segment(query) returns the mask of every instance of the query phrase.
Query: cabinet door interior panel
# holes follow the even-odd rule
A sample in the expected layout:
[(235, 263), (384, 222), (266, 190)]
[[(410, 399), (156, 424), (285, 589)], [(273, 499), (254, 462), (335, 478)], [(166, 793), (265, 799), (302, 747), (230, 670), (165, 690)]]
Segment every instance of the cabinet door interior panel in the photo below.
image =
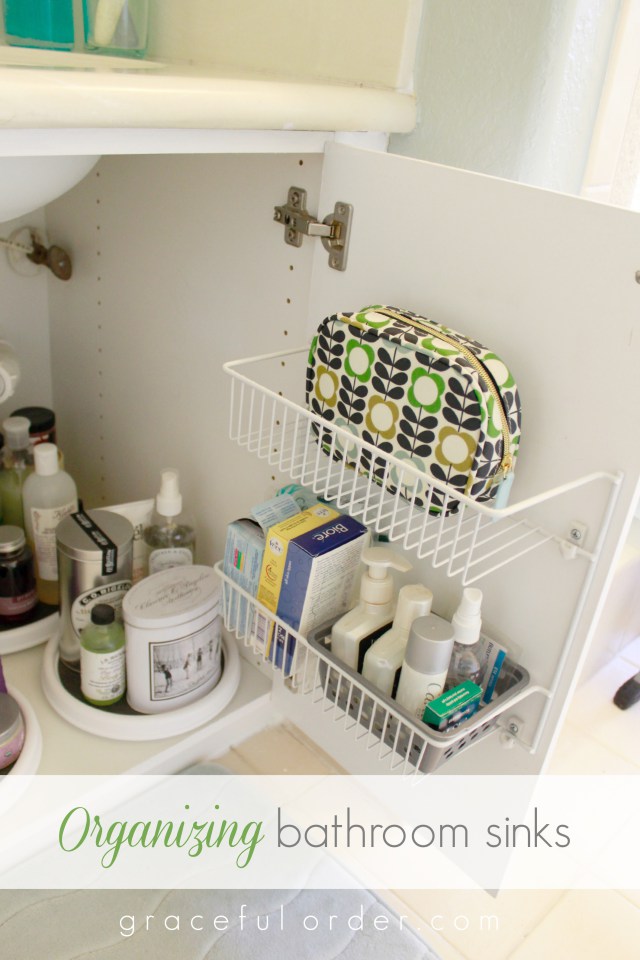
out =
[[(640, 472), (640, 407), (637, 402), (637, 371), (640, 358), (640, 287), (635, 277), (640, 264), (640, 217), (635, 213), (452, 168), (331, 144), (326, 149), (320, 205), (324, 209), (337, 195), (354, 206), (348, 269), (343, 275), (323, 269), (321, 251), (316, 251), (310, 299), (310, 328), (331, 309), (356, 309), (368, 303), (387, 303), (407, 307), (475, 337), (503, 356), (517, 379), (523, 406), (522, 443), (511, 500), (520, 500), (597, 470), (625, 472), (608, 535), (578, 622), (573, 622), (589, 564), (565, 560), (555, 542), (483, 581), (485, 619), (522, 646), (523, 660), (538, 683), (550, 684), (566, 643), (571, 650), (561, 672), (545, 740), (547, 744), (578, 673), (628, 523)], [(596, 484), (534, 510), (535, 518), (567, 530), (576, 519), (592, 523), (587, 536), (592, 549), (604, 515), (609, 490)], [(447, 614), (451, 612), (461, 587), (425, 565), (423, 574)]]

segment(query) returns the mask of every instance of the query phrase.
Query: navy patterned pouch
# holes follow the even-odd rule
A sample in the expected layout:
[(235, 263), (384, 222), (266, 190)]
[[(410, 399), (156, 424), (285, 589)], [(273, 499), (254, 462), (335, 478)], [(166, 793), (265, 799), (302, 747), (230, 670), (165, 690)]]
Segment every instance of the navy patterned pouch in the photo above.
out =
[[(336, 459), (343, 460), (418, 506), (427, 506), (431, 513), (454, 512), (458, 502), (450, 495), (457, 492), (479, 502), (494, 500), (502, 506), (511, 483), (519, 445), (521, 417), (518, 389), (511, 372), (499, 357), (476, 340), (412, 312), (380, 305), (367, 307), (358, 312), (335, 314), (322, 321), (310, 348), (305, 395), (310, 412), (358, 437), (394, 459), (391, 466), (365, 447), (357, 450), (345, 439), (322, 436), (319, 441)], [(433, 479), (447, 485), (450, 497), (431, 485)]]

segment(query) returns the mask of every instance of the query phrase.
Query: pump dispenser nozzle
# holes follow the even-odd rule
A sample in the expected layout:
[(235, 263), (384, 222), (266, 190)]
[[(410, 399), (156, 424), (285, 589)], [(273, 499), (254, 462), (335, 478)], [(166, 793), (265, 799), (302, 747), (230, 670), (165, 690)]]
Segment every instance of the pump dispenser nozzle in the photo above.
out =
[(394, 582), (389, 570), (394, 569), (401, 572), (407, 572), (411, 569), (411, 565), (404, 557), (387, 547), (376, 546), (365, 548), (362, 552), (362, 562), (369, 568), (362, 574), (360, 598), (363, 602), (375, 604), (386, 604), (392, 601), (394, 594)]
[(333, 625), (331, 634), (332, 652), (354, 670), (361, 671), (365, 654), (380, 632), (390, 626), (393, 619), (395, 587), (393, 578), (390, 573), (391, 568), (404, 572), (411, 570), (411, 564), (403, 557), (387, 547), (377, 546), (365, 548), (362, 552), (362, 560), (368, 569), (362, 574), (359, 603)]

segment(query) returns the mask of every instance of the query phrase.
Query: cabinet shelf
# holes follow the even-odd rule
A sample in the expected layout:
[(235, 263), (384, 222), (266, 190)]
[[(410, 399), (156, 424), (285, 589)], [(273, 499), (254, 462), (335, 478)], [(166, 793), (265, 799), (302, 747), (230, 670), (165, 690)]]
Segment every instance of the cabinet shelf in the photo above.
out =
[[(382, 452), (342, 427), (326, 421), (307, 410), (300, 395), (304, 385), (307, 347), (228, 362), (223, 369), (232, 379), (230, 423), (230, 438), (292, 479), (382, 533), (399, 546), (429, 560), (434, 568), (442, 568), (448, 577), (459, 577), (464, 585), (473, 584), (489, 574), (554, 540), (559, 544), (567, 556), (595, 560), (599, 548), (590, 552), (534, 521), (534, 509), (547, 502), (571, 494), (582, 487), (604, 483), (609, 489), (609, 501), (601, 526), (599, 544), (606, 530), (621, 476), (604, 472), (592, 473), (504, 508), (476, 502), (435, 479), (427, 485), (424, 508), (414, 503), (416, 482), (424, 483), (424, 476), (414, 465)], [(393, 477), (395, 494), (357, 470), (365, 452), (375, 453), (377, 464), (384, 465), (384, 478)], [(427, 507), (434, 489), (445, 497), (441, 514), (431, 514)], [(352, 466), (331, 456), (339, 449), (348, 449)], [(458, 501), (457, 510), (445, 516), (448, 502)], [(318, 442), (319, 430), (330, 453), (325, 453)]]
[[(510, 664), (500, 693), (494, 700), (452, 731), (435, 731), (413, 718), (398, 704), (376, 689), (332, 654), (329, 643), (329, 628), (321, 628), (308, 638), (301, 635), (233, 582), (224, 572), (220, 561), (215, 567), (223, 586), (224, 626), (257, 655), (276, 680), (280, 678), (291, 690), (305, 699), (305, 708), (314, 713), (319, 724), (335, 724), (363, 750), (394, 773), (429, 773), (444, 762), (500, 728), (504, 713), (530, 694), (548, 692), (531, 684), (528, 672), (520, 665)], [(266, 638), (277, 633), (286, 640), (269, 645)]]

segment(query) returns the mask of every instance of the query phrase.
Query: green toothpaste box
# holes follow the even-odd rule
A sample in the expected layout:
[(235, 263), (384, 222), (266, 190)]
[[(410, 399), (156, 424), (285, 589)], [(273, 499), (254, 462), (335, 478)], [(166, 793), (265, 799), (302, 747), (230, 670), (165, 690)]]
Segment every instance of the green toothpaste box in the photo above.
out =
[(423, 722), (438, 730), (443, 730), (457, 725), (475, 713), (478, 708), (483, 689), (471, 681), (467, 680), (427, 703), (423, 715)]

